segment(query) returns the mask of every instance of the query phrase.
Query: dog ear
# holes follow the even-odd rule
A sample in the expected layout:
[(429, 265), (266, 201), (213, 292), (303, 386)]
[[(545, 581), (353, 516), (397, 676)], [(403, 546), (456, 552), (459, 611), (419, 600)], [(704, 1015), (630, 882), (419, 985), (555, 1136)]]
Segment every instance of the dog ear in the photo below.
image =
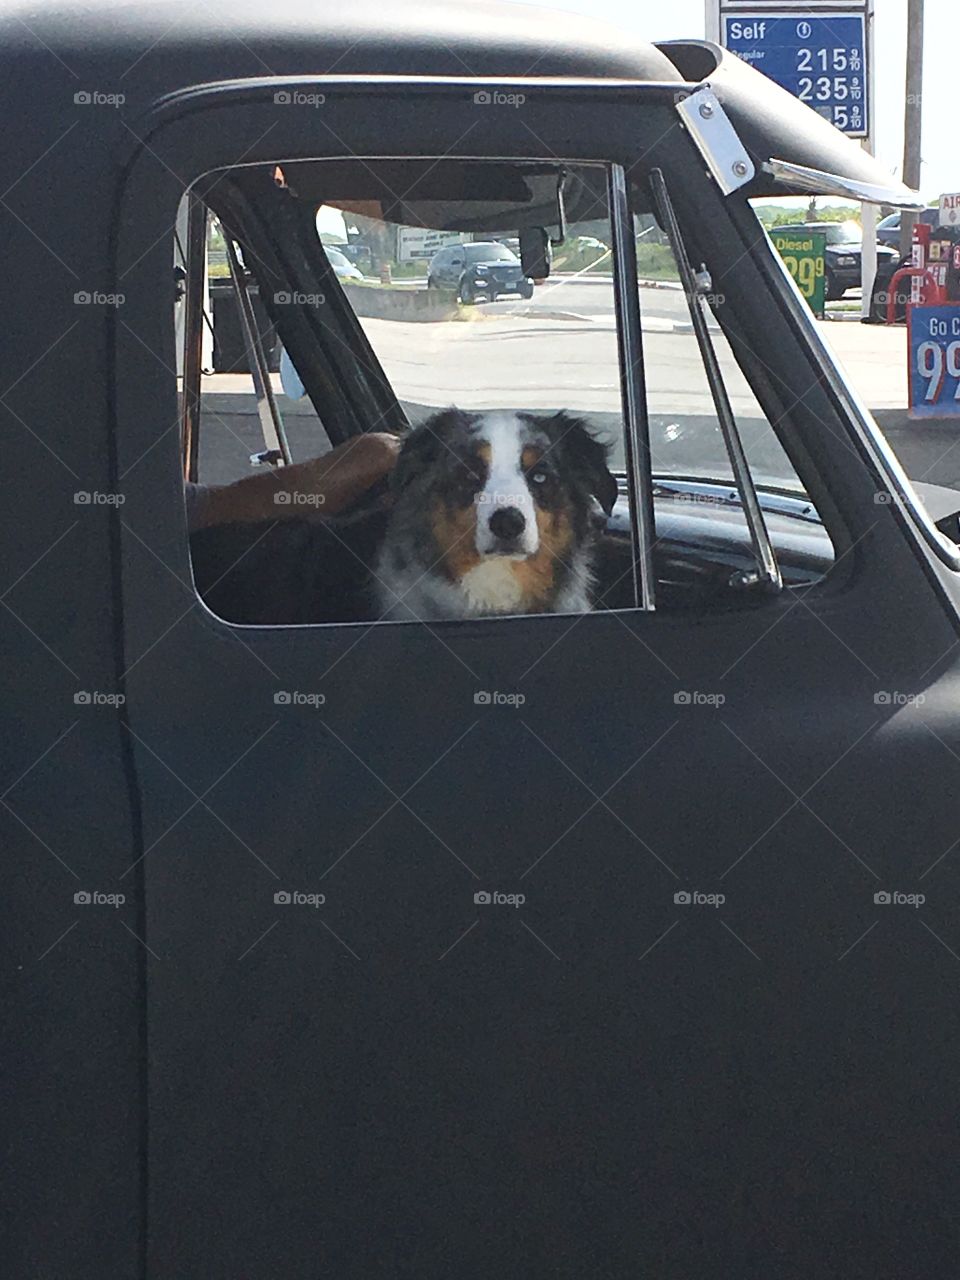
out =
[(562, 410), (551, 420), (559, 446), (571, 460), (573, 468), (585, 479), (590, 492), (597, 500), (607, 516), (611, 514), (618, 497), (618, 484), (607, 464), (609, 446), (597, 439), (584, 419), (573, 417)]
[(408, 433), (404, 438), (397, 462), (391, 474), (391, 487), (398, 493), (406, 489), (410, 483), (427, 473), (434, 464), (443, 446), (443, 437), (450, 424), (450, 419), (455, 410), (445, 410), (434, 415)]

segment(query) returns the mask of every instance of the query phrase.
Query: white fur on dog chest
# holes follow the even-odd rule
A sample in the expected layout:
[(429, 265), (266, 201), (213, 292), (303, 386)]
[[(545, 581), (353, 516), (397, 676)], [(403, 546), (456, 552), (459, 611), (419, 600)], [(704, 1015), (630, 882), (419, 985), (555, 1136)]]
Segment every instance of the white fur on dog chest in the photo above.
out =
[(467, 596), (471, 607), (482, 612), (508, 612), (518, 610), (523, 601), (523, 592), (521, 584), (513, 569), (513, 560), (508, 557), (497, 557), (483, 561), (467, 572), (460, 581), (460, 586)]

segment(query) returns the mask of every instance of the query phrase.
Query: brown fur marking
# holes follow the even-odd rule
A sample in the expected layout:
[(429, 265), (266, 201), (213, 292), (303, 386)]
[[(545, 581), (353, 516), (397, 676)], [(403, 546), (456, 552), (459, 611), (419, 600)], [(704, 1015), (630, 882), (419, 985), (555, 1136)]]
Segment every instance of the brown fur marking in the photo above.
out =
[(539, 547), (535, 554), (522, 561), (513, 562), (511, 567), (521, 586), (524, 599), (530, 609), (537, 605), (542, 607), (552, 602), (555, 585), (555, 575), (558, 564), (569, 550), (573, 542), (573, 529), (566, 512), (560, 511), (554, 512), (538, 509), (536, 514), (539, 537)]
[(476, 507), (472, 502), (468, 508), (450, 508), (441, 501), (434, 506), (431, 521), (432, 532), (436, 547), (441, 556), (440, 566), (452, 580), (459, 580), (479, 563), (481, 558), (476, 549)]

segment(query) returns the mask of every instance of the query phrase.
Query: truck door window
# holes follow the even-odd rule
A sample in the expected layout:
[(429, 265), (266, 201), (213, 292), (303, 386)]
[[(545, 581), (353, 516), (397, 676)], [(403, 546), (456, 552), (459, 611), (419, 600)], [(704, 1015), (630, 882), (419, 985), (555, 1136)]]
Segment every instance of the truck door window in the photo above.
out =
[[(743, 494), (752, 490), (788, 587), (808, 585), (823, 576), (833, 559), (832, 543), (714, 317), (724, 306), (698, 275), (709, 313), (710, 350), (695, 335), (674, 234), (647, 213), (617, 241), (605, 166), (540, 162), (295, 161), (236, 178), (240, 197), (265, 202), (258, 224), (289, 228), (298, 245), (287, 257), (300, 278), (278, 276), (271, 244), (245, 232), (239, 199), (220, 207), (221, 225), (260, 289), (265, 312), (258, 322), (265, 341), (277, 329), (270, 380), (289, 438), (293, 468), (272, 471), (271, 507), (249, 501), (250, 484), (222, 495), (215, 527), (196, 530), (193, 543), (196, 584), (210, 607), (228, 621), (251, 624), (450, 619), (636, 607), (637, 545), (624, 412), (624, 363), (619, 344), (614, 244), (635, 239), (645, 377), (654, 491), (658, 608), (739, 607), (756, 565), (756, 525)], [(219, 405), (202, 427), (199, 481), (216, 485), (249, 472), (249, 457), (260, 447), (256, 396), (224, 382)], [(385, 453), (335, 522), (301, 465), (331, 452), (335, 470), (350, 440), (363, 450), (380, 436)], [(553, 247), (549, 276), (529, 276), (520, 255), (520, 230), (542, 225)], [(729, 403), (749, 471), (736, 472), (720, 403)], [(390, 442), (414, 433), (391, 480)], [(238, 394), (247, 395), (243, 426), (223, 419)], [(289, 404), (302, 404), (305, 430), (298, 432)], [(395, 513), (410, 506), (409, 528)]]

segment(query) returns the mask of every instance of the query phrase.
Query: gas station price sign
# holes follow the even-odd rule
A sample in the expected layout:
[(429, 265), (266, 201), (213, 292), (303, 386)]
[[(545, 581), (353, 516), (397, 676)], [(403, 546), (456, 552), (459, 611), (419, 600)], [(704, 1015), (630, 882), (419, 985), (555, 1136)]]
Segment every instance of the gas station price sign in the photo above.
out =
[(825, 260), (826, 234), (822, 232), (810, 233), (783, 233), (774, 228), (770, 232), (771, 240), (794, 279), (801, 293), (817, 316), (823, 317), (825, 308)]
[(867, 53), (867, 26), (865, 13), (826, 13), (818, 11), (805, 15), (774, 16), (768, 11), (725, 13), (722, 17), (721, 43), (823, 116), (848, 137), (866, 137), (870, 134)]
[(937, 417), (960, 416), (960, 305), (912, 306), (908, 308), (908, 329), (910, 404), (910, 417)]

